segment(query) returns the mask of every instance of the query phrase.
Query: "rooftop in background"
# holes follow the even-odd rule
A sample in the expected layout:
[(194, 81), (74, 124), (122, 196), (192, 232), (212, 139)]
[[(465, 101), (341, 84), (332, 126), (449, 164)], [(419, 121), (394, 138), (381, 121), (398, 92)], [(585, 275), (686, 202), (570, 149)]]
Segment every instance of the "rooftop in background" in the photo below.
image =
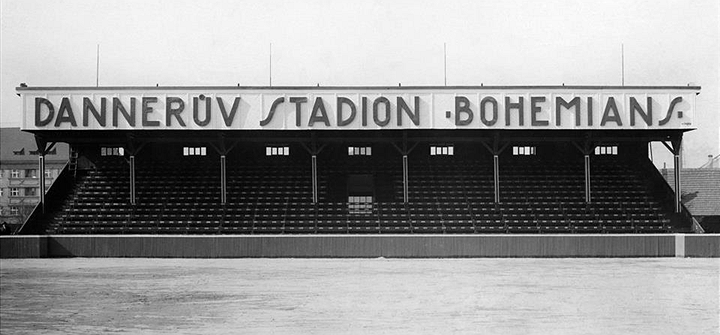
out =
[(714, 157), (712, 155), (708, 155), (709, 160), (708, 161), (708, 162), (704, 164), (699, 168), (720, 168), (720, 154)]
[[(37, 160), (37, 148), (33, 134), (21, 131), (20, 128), (0, 128), (0, 162), (36, 162)], [(53, 149), (56, 154), (50, 154), (46, 155), (46, 161), (67, 161), (69, 151), (67, 143), (57, 143)]]
[[(695, 216), (720, 216), (720, 168), (695, 168), (691, 169), (681, 169), (681, 184), (683, 202), (689, 210)], [(663, 174), (671, 187), (674, 189), (674, 176), (673, 169), (668, 169)]]

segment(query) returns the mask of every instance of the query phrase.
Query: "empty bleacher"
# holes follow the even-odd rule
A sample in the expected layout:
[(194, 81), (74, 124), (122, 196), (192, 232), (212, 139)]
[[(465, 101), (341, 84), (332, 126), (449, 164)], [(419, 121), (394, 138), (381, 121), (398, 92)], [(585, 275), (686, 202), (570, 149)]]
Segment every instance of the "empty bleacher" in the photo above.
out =
[[(96, 168), (80, 174), (73, 189), (65, 200), (61, 209), (54, 213), (46, 229), (47, 233), (138, 234), (371, 234), (572, 233), (621, 233), (672, 232), (666, 210), (645, 186), (643, 172), (631, 163), (617, 158), (593, 157), (591, 180), (593, 202), (584, 202), (584, 166), (581, 160), (555, 160), (532, 157), (506, 157), (500, 161), (501, 203), (494, 203), (492, 160), (481, 157), (459, 159), (439, 159), (435, 157), (412, 157), (409, 166), (408, 203), (403, 203), (402, 164), (400, 158), (351, 161), (334, 156), (321, 160), (319, 165), (319, 203), (312, 203), (312, 181), (309, 160), (274, 158), (229, 162), (227, 173), (228, 187), (226, 204), (220, 204), (220, 168), (210, 157), (170, 161), (138, 160), (136, 171), (137, 205), (129, 204), (129, 165), (122, 156), (97, 158)], [(351, 210), (343, 184), (347, 174), (371, 174), (375, 181), (376, 196), (367, 209)]]

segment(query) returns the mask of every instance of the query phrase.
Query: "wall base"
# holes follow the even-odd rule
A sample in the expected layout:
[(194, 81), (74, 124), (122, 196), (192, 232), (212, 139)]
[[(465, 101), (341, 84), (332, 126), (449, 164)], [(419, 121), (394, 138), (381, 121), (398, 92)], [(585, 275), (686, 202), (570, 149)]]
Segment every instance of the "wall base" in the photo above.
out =
[(76, 257), (161, 257), (184, 258), (300, 257), (352, 257), (367, 258), (380, 257), (413, 258), (500, 257), (720, 257), (720, 234), (690, 235), (672, 235), (668, 234), (646, 235), (633, 234), (621, 235), (569, 235), (248, 235), (244, 236), (230, 235), (60, 235), (38, 236), (0, 236), (0, 258)]

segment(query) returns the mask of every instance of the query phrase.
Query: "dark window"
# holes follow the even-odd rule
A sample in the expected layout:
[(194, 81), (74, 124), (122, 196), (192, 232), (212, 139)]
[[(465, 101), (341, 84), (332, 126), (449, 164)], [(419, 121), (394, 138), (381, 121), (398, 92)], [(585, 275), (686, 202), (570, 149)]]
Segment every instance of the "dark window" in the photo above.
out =
[(101, 156), (124, 156), (124, 148), (122, 147), (101, 147)]
[(25, 178), (37, 178), (37, 169), (26, 169), (25, 172)]

